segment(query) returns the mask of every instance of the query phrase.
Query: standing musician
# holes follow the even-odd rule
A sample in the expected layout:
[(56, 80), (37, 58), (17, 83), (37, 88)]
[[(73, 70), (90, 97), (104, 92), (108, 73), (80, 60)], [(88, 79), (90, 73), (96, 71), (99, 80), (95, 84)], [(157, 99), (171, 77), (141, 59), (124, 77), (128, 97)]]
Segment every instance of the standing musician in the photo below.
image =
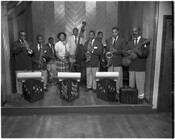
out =
[[(21, 71), (32, 70), (32, 61), (31, 57), (33, 53), (33, 50), (31, 48), (31, 44), (27, 42), (26, 38), (27, 36), (26, 37), (26, 33), (25, 31), (21, 31), (19, 32), (19, 36), (18, 40), (13, 43), (12, 52), (15, 56), (15, 66), (16, 76), (17, 74), (17, 73)], [(22, 83), (17, 80), (17, 77), (16, 79), (16, 86), (17, 92), (21, 94), (22, 96)]]
[(132, 34), (133, 38), (132, 41), (128, 42), (126, 54), (127, 54), (133, 57), (132, 59), (133, 59), (129, 66), (129, 86), (135, 88), (135, 82), (139, 93), (138, 96), (138, 103), (142, 103), (144, 98), (144, 92), (145, 78), (146, 62), (149, 52), (149, 46), (146, 44), (149, 44), (150, 41), (149, 40), (148, 43), (143, 43), (148, 41), (145, 41), (149, 39), (147, 39), (143, 38), (140, 34), (140, 28), (138, 27), (134, 27), (132, 30)]
[(78, 71), (82, 72), (81, 73), (81, 78), (80, 83), (84, 84), (86, 81), (86, 69), (85, 54), (84, 56), (85, 50), (84, 46), (85, 40), (85, 36), (86, 26), (86, 22), (84, 21), (83, 20), (82, 25), (78, 38), (78, 42), (77, 47), (75, 54), (76, 64), (77, 62), (78, 67)]
[(55, 78), (52, 78), (56, 76), (55, 65), (55, 58), (56, 60), (55, 53), (55, 48), (54, 39), (51, 37), (49, 37), (48, 42), (46, 45), (47, 48), (49, 52), (48, 52), (49, 54), (49, 58), (47, 62), (47, 66), (48, 76), (47, 75), (48, 79), (48, 84), (52, 85), (56, 83), (55, 80)]
[(54, 39), (51, 37), (49, 37), (48, 42), (46, 45), (47, 49), (48, 47), (49, 53), (49, 61), (47, 62), (51, 62), (50, 61), (55, 59), (55, 48)]
[(37, 35), (36, 37), (37, 43), (38, 44), (34, 45), (33, 50), (34, 52), (32, 58), (33, 66), (33, 70), (41, 70), (42, 74), (44, 77), (44, 90), (47, 90), (47, 62), (49, 59), (49, 52), (48, 48), (44, 45), (43, 40), (43, 39), (42, 35)]
[(73, 31), (73, 35), (69, 36), (67, 42), (69, 46), (70, 55), (69, 58), (70, 65), (69, 68), (70, 66), (70, 71), (75, 71), (74, 66), (73, 68), (73, 64), (74, 64), (76, 60), (75, 59), (75, 53), (77, 48), (78, 42), (78, 28), (74, 28)]
[(69, 46), (67, 42), (66, 41), (66, 34), (63, 32), (61, 32), (57, 35), (58, 41), (55, 45), (55, 51), (57, 59), (56, 62), (56, 71), (59, 72), (68, 72), (69, 70)]
[(113, 27), (112, 30), (112, 37), (107, 40), (107, 46), (106, 51), (107, 51), (106, 55), (107, 59), (107, 63), (108, 71), (113, 72), (119, 72), (119, 77), (116, 85), (117, 95), (119, 92), (119, 88), (123, 86), (123, 72), (121, 63), (122, 59), (123, 49), (124, 49), (126, 45), (126, 41), (119, 35), (119, 31), (118, 27)]
[(95, 31), (91, 30), (89, 33), (89, 40), (85, 42), (84, 48), (85, 47), (86, 64), (86, 75), (87, 83), (87, 87), (86, 91), (88, 91), (92, 89), (93, 89), (94, 94), (96, 91), (96, 84), (95, 75), (98, 70), (98, 66), (100, 61), (99, 60), (100, 57), (102, 52), (102, 47), (103, 47), (101, 43), (102, 42), (100, 42), (96, 39), (95, 38)]
[(99, 71), (107, 71), (106, 63), (107, 65), (106, 61), (105, 50), (106, 52), (105, 48), (106, 50), (106, 45), (103, 45), (102, 41), (103, 39), (103, 32), (99, 31), (97, 34), (97, 35), (96, 39), (99, 40), (99, 43), (100, 41), (103, 47), (102, 48), (102, 53), (100, 59), (100, 67)]

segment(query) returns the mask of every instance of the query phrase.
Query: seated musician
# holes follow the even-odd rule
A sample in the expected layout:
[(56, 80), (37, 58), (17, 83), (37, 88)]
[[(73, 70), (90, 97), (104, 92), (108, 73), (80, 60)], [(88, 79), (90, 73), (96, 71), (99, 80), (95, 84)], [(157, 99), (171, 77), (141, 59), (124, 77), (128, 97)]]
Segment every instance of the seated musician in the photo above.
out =
[(95, 75), (98, 70), (98, 66), (100, 61), (99, 59), (101, 55), (102, 51), (102, 47), (103, 47), (101, 43), (102, 42), (100, 42), (96, 39), (95, 38), (95, 30), (94, 32), (93, 30), (89, 32), (89, 40), (85, 42), (84, 49), (85, 47), (86, 63), (86, 75), (87, 83), (87, 87), (86, 91), (88, 91), (92, 89), (93, 89), (94, 94), (96, 91), (96, 84)]
[(72, 35), (68, 37), (67, 42), (69, 46), (70, 56), (69, 57), (70, 67), (69, 65), (70, 71), (75, 71), (74, 66), (73, 68), (73, 64), (74, 64), (76, 60), (75, 59), (75, 54), (78, 42), (78, 30), (79, 29), (75, 28), (73, 30), (73, 35)]
[[(31, 57), (33, 53), (32, 49), (31, 51), (31, 47), (32, 45), (31, 44), (27, 42), (26, 37), (27, 39), (26, 32), (24, 31), (20, 31), (19, 34), (19, 36), (18, 40), (13, 43), (12, 52), (14, 54), (15, 58), (15, 70), (16, 74), (19, 72), (28, 70), (32, 70), (32, 61)], [(21, 97), (23, 97), (22, 90), (22, 82), (19, 82), (16, 77), (16, 89), (19, 94), (21, 94)]]
[(44, 90), (47, 90), (47, 62), (49, 59), (49, 52), (48, 48), (44, 45), (43, 40), (43, 39), (42, 35), (37, 35), (36, 37), (37, 43), (38, 44), (34, 45), (32, 49), (33, 49), (34, 53), (32, 57), (32, 62), (33, 70), (41, 70), (42, 72), (43, 78), (44, 76)]
[(69, 70), (69, 46), (66, 41), (66, 34), (63, 32), (61, 32), (57, 35), (58, 41), (55, 45), (55, 53), (57, 58), (56, 63), (56, 71), (59, 72), (68, 72)]
[[(138, 96), (138, 102), (141, 103), (143, 102), (145, 92), (144, 91), (145, 79), (146, 61), (147, 58), (149, 53), (149, 46), (143, 43), (148, 39), (143, 38), (140, 34), (140, 28), (136, 27), (135, 26), (132, 30), (132, 34), (133, 38), (132, 40), (128, 42), (127, 49), (126, 53), (132, 56), (133, 61), (130, 63), (129, 68), (129, 86), (134, 88), (136, 82), (136, 87), (137, 87), (139, 95)], [(141, 45), (144, 44), (143, 46)], [(132, 51), (133, 50), (135, 51)]]
[[(107, 63), (108, 71), (113, 72), (119, 72), (119, 77), (117, 82), (116, 85), (117, 95), (119, 92), (119, 88), (123, 86), (123, 74), (122, 65), (121, 65), (123, 50), (125, 46), (126, 48), (126, 41), (119, 35), (119, 31), (118, 27), (113, 27), (112, 30), (112, 37), (110, 38), (106, 41), (107, 45), (106, 50), (107, 52), (111, 52), (113, 56), (110, 58), (108, 59), (107, 57)], [(109, 57), (111, 55), (110, 53)]]

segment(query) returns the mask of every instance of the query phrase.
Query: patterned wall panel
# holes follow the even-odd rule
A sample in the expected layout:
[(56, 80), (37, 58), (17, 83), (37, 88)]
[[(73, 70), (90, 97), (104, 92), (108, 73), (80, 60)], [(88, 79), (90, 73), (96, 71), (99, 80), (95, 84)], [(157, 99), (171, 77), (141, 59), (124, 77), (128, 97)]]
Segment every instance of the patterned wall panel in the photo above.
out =
[(118, 20), (117, 22), (118, 16), (118, 2), (114, 1), (114, 3), (112, 0), (111, 2), (107, 2), (106, 5), (106, 26), (107, 24), (106, 29), (106, 36), (109, 37), (111, 36), (111, 31), (112, 27), (119, 25), (118, 24)]
[(57, 39), (57, 34), (60, 32), (65, 32), (65, 2), (61, 1), (54, 1), (54, 9), (55, 23), (54, 29), (55, 37), (55, 41), (59, 39)]
[(54, 33), (55, 28), (55, 24), (54, 9), (54, 2), (52, 1), (50, 2), (44, 2), (44, 21), (45, 35), (45, 42), (48, 42), (48, 38), (51, 37), (55, 38), (55, 31)]
[(33, 39), (35, 43), (36, 41), (36, 35), (40, 34), (43, 35), (43, 36), (45, 39), (44, 28), (45, 30), (44, 25), (44, 15), (43, 2), (41, 1), (36, 1), (32, 2), (32, 15), (33, 31)]
[(106, 2), (101, 2), (97, 1), (96, 4), (96, 33), (98, 33), (98, 31), (102, 31), (103, 33), (103, 43), (105, 43), (106, 38), (107, 40), (106, 33)]
[(68, 36), (72, 34), (72, 31), (74, 27), (77, 27), (79, 30), (81, 27), (82, 22), (85, 20), (85, 2), (71, 2), (67, 1), (66, 3), (65, 1), (65, 20), (66, 22), (65, 27), (65, 31)]
[(88, 40), (88, 33), (91, 29), (92, 30), (96, 31), (96, 2), (93, 1), (89, 2), (91, 1), (86, 1), (86, 18), (87, 26), (86, 35)]

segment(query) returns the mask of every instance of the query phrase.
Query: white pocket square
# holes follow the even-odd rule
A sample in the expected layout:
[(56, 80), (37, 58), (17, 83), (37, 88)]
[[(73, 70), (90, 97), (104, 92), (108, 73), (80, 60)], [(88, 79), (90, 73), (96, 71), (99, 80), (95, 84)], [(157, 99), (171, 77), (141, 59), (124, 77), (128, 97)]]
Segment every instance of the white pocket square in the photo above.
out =
[(94, 46), (94, 49), (98, 49), (98, 47), (96, 46)]

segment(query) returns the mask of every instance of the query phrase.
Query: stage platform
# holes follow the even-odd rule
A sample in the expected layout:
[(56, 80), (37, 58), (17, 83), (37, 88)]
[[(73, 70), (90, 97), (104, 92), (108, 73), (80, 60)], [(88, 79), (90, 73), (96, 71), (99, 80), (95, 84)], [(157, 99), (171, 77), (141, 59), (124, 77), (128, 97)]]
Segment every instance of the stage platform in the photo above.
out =
[(61, 99), (60, 98), (60, 92), (57, 85), (53, 85), (55, 86), (49, 86), (47, 92), (44, 92), (44, 99), (38, 101), (34, 103), (30, 103), (24, 99), (21, 99), (17, 102), (13, 103), (9, 103), (7, 102), (3, 108), (2, 106), (2, 114), (48, 114), (69, 113), (145, 113), (154, 112), (156, 111), (152, 109), (152, 105), (151, 105), (144, 101), (144, 103), (140, 104), (122, 104), (118, 102), (108, 102), (100, 99), (96, 97), (96, 93), (94, 93), (91, 91), (85, 92), (85, 85), (81, 85), (79, 89), (80, 89), (80, 95), (78, 99), (72, 102), (67, 102)]

